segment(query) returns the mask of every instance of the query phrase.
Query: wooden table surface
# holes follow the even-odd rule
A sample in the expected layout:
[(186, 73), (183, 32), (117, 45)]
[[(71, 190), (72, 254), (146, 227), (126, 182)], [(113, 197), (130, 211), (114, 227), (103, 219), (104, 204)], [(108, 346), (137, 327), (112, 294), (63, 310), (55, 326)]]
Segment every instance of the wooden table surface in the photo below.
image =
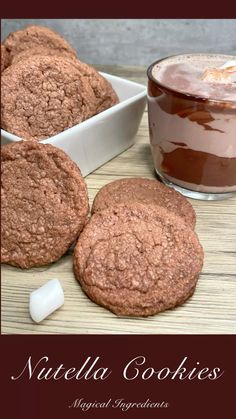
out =
[[(47, 267), (28, 270), (22, 270), (8, 266), (2, 266), (2, 334), (147, 334), (210, 334), (214, 333), (223, 334), (231, 334), (236, 333), (236, 196), (225, 201), (209, 202), (190, 200), (197, 214), (197, 225), (196, 230), (205, 251), (205, 258), (204, 267), (195, 292), (192, 298), (181, 307), (147, 318), (132, 318), (118, 317), (107, 310), (90, 301), (84, 294), (74, 277), (72, 269), (72, 254), (67, 254), (57, 262)], [(97, 191), (104, 185), (116, 179), (124, 177), (140, 176), (150, 178), (155, 178), (149, 144), (147, 112), (145, 111), (137, 136), (135, 145), (85, 178), (86, 180), (91, 204)], [(64, 289), (65, 295), (65, 305), (40, 324), (36, 324), (30, 319), (28, 308), (30, 292), (54, 277), (59, 278)], [(146, 84), (145, 68), (96, 66), (101, 70), (139, 82)]]

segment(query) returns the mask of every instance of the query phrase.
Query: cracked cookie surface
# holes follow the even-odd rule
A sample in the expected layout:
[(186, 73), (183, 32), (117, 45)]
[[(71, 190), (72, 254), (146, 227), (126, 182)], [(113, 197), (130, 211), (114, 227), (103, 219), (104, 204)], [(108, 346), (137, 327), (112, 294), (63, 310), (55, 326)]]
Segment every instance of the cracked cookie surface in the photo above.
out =
[(33, 56), (12, 65), (5, 70), (2, 76), (1, 105), (1, 114), (2, 128), (24, 139), (30, 139), (41, 140), (50, 137), (87, 119), (96, 113), (96, 98), (92, 89), (89, 84), (76, 67), (73, 62), (63, 57)]
[(83, 231), (77, 243), (74, 253), (74, 269), (75, 275), (82, 288), (92, 300), (119, 315), (140, 316), (148, 316), (182, 304), (193, 294), (203, 263), (203, 250), (194, 231), (186, 225), (180, 217), (161, 207), (132, 203), (128, 205), (121, 204), (116, 207), (110, 207), (93, 215)]
[(192, 228), (194, 229), (196, 222), (196, 217), (195, 212), (191, 204), (179, 193), (173, 189), (166, 186), (157, 180), (153, 179), (137, 178), (124, 178), (112, 182), (104, 186), (97, 194), (94, 200), (92, 208), (92, 213), (100, 211), (110, 206), (114, 206), (121, 203), (128, 203), (131, 201), (162, 206), (179, 216)]
[(17, 63), (18, 62), (22, 60), (25, 60), (31, 57), (36, 55), (43, 56), (53, 56), (69, 58), (71, 60), (76, 60), (76, 59), (70, 52), (66, 51), (62, 51), (59, 49), (54, 48), (50, 48), (43, 46), (37, 46), (39, 47), (29, 48), (20, 52), (12, 58), (12, 60), (11, 64)]
[(93, 67), (77, 59), (78, 60), (73, 60), (73, 64), (77, 67), (81, 74), (91, 87), (95, 96), (96, 100), (96, 113), (99, 113), (113, 106), (118, 103), (119, 103), (119, 99), (111, 84)]
[(8, 66), (10, 61), (9, 54), (6, 48), (2, 43), (1, 46), (1, 74)]
[(76, 57), (76, 53), (66, 40), (57, 33), (50, 29), (42, 26), (32, 25), (17, 31), (10, 33), (4, 41), (4, 45), (9, 53), (10, 57), (10, 62), (20, 53), (29, 49), (32, 49), (40, 47), (45, 47), (63, 54), (63, 52), (72, 56)]
[(92, 67), (75, 59), (68, 59), (67, 57), (34, 55), (18, 61), (7, 68), (2, 76), (1, 107), (1, 114), (2, 128), (24, 139), (35, 140), (39, 141), (51, 137), (83, 121), (112, 106), (118, 102), (117, 95), (108, 81), (104, 78)]
[(86, 222), (89, 208), (86, 185), (78, 167), (62, 150), (52, 146), (29, 141), (22, 141), (3, 146), (1, 152), (1, 262), (24, 268), (46, 265), (59, 259), (68, 249), (71, 244), (75, 241)]

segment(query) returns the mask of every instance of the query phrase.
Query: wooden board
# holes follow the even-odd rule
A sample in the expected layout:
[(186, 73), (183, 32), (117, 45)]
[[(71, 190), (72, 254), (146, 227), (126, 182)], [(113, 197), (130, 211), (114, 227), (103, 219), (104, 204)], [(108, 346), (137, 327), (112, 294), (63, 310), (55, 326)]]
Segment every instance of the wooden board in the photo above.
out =
[[(197, 232), (205, 251), (205, 261), (203, 271), (200, 277), (195, 294), (188, 302), (181, 307), (149, 318), (127, 318), (117, 317), (107, 310), (91, 302), (84, 294), (74, 277), (72, 269), (72, 254), (67, 254), (62, 259), (48, 267), (28, 270), (22, 270), (8, 266), (2, 266), (2, 333), (7, 334), (134, 334), (177, 334), (181, 333), (206, 334), (216, 333), (223, 334), (232, 334), (236, 332), (236, 197), (224, 201), (207, 202), (191, 200), (197, 214)], [(154, 178), (154, 173), (152, 159), (149, 144), (147, 112), (145, 112), (137, 137), (137, 141), (134, 146), (97, 170), (86, 178), (91, 203), (96, 193), (102, 186), (111, 181), (123, 177), (140, 176)], [(65, 294), (65, 305), (40, 324), (34, 324), (29, 315), (28, 308), (30, 292), (42, 285), (48, 280), (55, 277), (60, 278)], [(139, 82), (146, 83), (145, 69), (99, 66), (101, 70)]]

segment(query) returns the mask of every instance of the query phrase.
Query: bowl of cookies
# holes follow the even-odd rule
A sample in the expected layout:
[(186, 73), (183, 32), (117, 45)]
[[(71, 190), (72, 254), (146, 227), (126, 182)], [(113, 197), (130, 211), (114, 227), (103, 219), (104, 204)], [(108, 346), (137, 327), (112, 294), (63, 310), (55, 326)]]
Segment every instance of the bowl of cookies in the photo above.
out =
[(108, 74), (99, 72), (94, 68), (78, 59), (76, 53), (64, 38), (50, 29), (39, 26), (30, 26), (9, 34), (1, 46), (1, 135), (3, 144), (24, 140), (28, 140), (51, 144), (64, 150), (79, 166), (84, 177), (85, 176), (132, 145), (146, 105), (146, 87), (140, 84)]

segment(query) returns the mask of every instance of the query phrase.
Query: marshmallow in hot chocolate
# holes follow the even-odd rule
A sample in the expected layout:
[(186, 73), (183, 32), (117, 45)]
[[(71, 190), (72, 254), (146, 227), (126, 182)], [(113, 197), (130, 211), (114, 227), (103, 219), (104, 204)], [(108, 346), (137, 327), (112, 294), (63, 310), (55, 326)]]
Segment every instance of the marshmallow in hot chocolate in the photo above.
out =
[(228, 61), (220, 67), (218, 68), (211, 68), (213, 67), (208, 68), (203, 72), (202, 77), (201, 77), (203, 81), (213, 83), (218, 83), (229, 84), (236, 83), (236, 60), (230, 60), (232, 61)]
[[(158, 63), (153, 67), (152, 72), (153, 77), (164, 86), (168, 87), (179, 92), (214, 100), (236, 101), (236, 83), (233, 79), (232, 73), (228, 73), (229, 67), (224, 68), (224, 64), (229, 63), (231, 68), (235, 66), (235, 61), (233, 56), (223, 56), (199, 54), (194, 54), (190, 55), (183, 55), (169, 58)], [(215, 79), (207, 80), (203, 75), (209, 71), (222, 74), (222, 78), (227, 78), (227, 83), (223, 86), (217, 75)]]
[(235, 66), (236, 62), (235, 57), (218, 55), (194, 54), (174, 56), (158, 62), (149, 69), (149, 78), (148, 97), (150, 137), (156, 171), (168, 180), (181, 187), (195, 191), (210, 193), (224, 193), (236, 190), (236, 95)]

